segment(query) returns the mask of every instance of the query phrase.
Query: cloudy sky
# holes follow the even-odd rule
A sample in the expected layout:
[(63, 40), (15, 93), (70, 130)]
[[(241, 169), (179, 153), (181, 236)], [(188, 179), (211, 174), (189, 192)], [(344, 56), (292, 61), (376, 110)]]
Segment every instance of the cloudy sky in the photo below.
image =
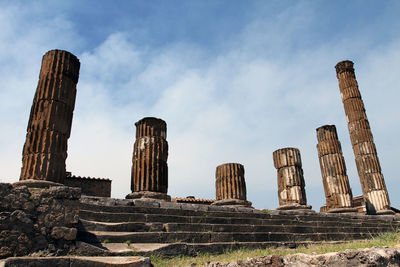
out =
[(112, 178), (112, 196), (122, 198), (130, 192), (130, 171), (136, 121), (147, 116), (159, 117), (167, 121), (169, 149), (169, 195), (181, 197), (191, 195), (204, 198), (215, 198), (215, 167), (225, 162), (239, 162), (245, 166), (248, 199), (258, 208), (274, 208), (278, 207), (276, 172), (272, 159), (272, 151), (285, 147), (298, 147), (301, 152), (308, 201), (317, 211), (325, 201), (316, 147), (316, 127), (335, 123), (342, 146), (354, 195), (360, 195), (361, 191), (334, 67), (341, 60), (349, 59), (355, 63), (356, 74), (371, 126), (393, 207), (400, 207), (399, 153), (400, 117), (399, 93), (400, 75), (400, 1), (260, 1), (210, 0), (186, 1), (182, 0), (104, 1), (95, 0), (81, 1), (0, 1), (0, 126), (0, 181), (13, 183), (19, 179), (22, 152), (30, 108), (36, 87), (43, 54), (52, 49), (62, 49), (72, 52), (80, 59), (81, 68), (66, 169), (76, 175)]

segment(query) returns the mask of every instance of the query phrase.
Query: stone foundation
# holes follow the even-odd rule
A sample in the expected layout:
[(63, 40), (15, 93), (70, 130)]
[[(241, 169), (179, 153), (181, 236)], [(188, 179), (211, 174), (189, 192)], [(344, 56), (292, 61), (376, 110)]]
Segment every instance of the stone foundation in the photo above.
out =
[(63, 186), (59, 186), (42, 189), (30, 189), (26, 186), (13, 187), (13, 185), (5, 183), (0, 183), (0, 258), (15, 256), (23, 256), (39, 250), (45, 250), (56, 255), (61, 254), (66, 254), (74, 245), (77, 233), (77, 225), (79, 218), (79, 209), (80, 189)]

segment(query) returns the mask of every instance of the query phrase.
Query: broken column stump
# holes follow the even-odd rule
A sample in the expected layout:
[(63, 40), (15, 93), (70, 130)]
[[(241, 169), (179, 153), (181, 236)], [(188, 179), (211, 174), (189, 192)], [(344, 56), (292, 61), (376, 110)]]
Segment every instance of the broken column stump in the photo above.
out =
[(244, 165), (237, 163), (226, 163), (221, 165), (217, 166), (216, 171), (216, 201), (211, 205), (238, 205), (247, 207), (251, 207), (251, 202), (247, 201), (246, 196), (246, 187), (244, 175)]
[(34, 97), (27, 129), (26, 139), (23, 150), (23, 155), (20, 181), (15, 185), (26, 185), (36, 187), (46, 187), (54, 183), (63, 183), (66, 175), (66, 170), (65, 163), (67, 156), (67, 142), (70, 135), (76, 95), (76, 87), (79, 76), (80, 63), (77, 57), (67, 51), (59, 50), (51, 50), (43, 56), (41, 69), (37, 89)]
[(168, 168), (167, 164), (168, 152), (168, 144), (166, 140), (166, 122), (160, 119), (151, 117), (146, 117), (135, 123), (136, 129), (136, 140), (134, 144), (133, 158), (132, 161), (131, 184), (132, 193), (129, 194), (125, 197), (130, 199), (139, 198), (145, 198), (158, 199), (170, 201), (171, 197), (167, 195), (168, 183)]
[(357, 212), (357, 210), (353, 208), (352, 197), (352, 191), (350, 187), (349, 180), (347, 175), (345, 162), (342, 153), (341, 144), (338, 138), (336, 128), (334, 125), (325, 125), (316, 129), (318, 142), (317, 147), (321, 172), (323, 180), (324, 190), (326, 198), (326, 212), (336, 213), (353, 212)]
[(278, 191), (279, 205), (278, 210), (288, 210), (297, 209), (310, 210), (311, 206), (307, 204), (303, 174), (300, 152), (297, 148), (282, 148), (273, 152), (274, 165), (277, 170)]
[(357, 168), (362, 188), (363, 195), (367, 205), (368, 214), (393, 214), (391, 207), (389, 198), (381, 168), (374, 143), (372, 134), (358, 86), (353, 66), (353, 62), (346, 60), (339, 63), (335, 66), (340, 90), (348, 125), (349, 131)]

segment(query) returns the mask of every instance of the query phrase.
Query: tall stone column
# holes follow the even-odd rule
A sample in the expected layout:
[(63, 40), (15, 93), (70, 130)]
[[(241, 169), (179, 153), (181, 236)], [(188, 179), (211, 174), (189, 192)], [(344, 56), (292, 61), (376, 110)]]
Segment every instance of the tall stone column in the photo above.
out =
[(246, 187), (244, 175), (245, 171), (243, 165), (238, 163), (228, 163), (217, 166), (216, 171), (216, 201), (211, 205), (239, 205), (249, 207), (251, 206), (251, 202), (247, 201), (246, 196)]
[(305, 184), (303, 174), (300, 152), (297, 148), (283, 148), (277, 150), (273, 152), (274, 165), (277, 170), (278, 191), (279, 203), (280, 206), (276, 209), (284, 210), (297, 209), (311, 209), (311, 206), (307, 204), (305, 189)]
[(348, 124), (348, 128), (355, 156), (357, 168), (362, 188), (363, 194), (367, 204), (367, 209), (369, 214), (392, 214), (390, 202), (384, 179), (383, 177), (372, 134), (358, 86), (353, 66), (353, 62), (347, 60), (337, 63), (336, 68), (337, 77), (339, 82), (339, 86)]
[(334, 125), (325, 125), (316, 129), (318, 142), (317, 147), (321, 171), (326, 199), (326, 207), (328, 212), (334, 212), (338, 213), (349, 212), (357, 212), (353, 207), (352, 198), (352, 193), (347, 175), (345, 162), (342, 153), (341, 144), (338, 138), (336, 128)]
[(151, 117), (146, 117), (135, 123), (136, 129), (136, 140), (134, 144), (133, 158), (132, 161), (131, 184), (132, 193), (128, 194), (125, 198), (152, 198), (170, 201), (172, 199), (167, 195), (168, 183), (168, 168), (167, 164), (168, 152), (168, 144), (166, 140), (166, 122), (160, 119)]
[(70, 136), (76, 93), (76, 87), (79, 76), (80, 63), (77, 57), (67, 51), (57, 50), (51, 50), (43, 56), (39, 80), (32, 106), (28, 123), (26, 139), (23, 150), (22, 166), (20, 180), (17, 184), (45, 184), (48, 182), (63, 183), (66, 175), (66, 170), (65, 163), (67, 156), (67, 141)]

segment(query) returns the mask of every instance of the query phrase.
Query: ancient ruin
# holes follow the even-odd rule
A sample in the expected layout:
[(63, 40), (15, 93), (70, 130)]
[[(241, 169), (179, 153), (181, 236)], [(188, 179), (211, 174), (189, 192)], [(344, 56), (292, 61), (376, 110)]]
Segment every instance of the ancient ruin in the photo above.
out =
[(247, 201), (246, 196), (246, 187), (244, 175), (244, 165), (237, 163), (228, 163), (217, 166), (216, 171), (216, 201), (211, 205), (234, 205), (251, 206), (251, 202)]
[(59, 50), (51, 50), (43, 56), (39, 80), (32, 106), (29, 119), (25, 144), (23, 150), (23, 156), (21, 173), (20, 178), (21, 181), (32, 179), (37, 180), (42, 180), (59, 183), (63, 183), (66, 171), (65, 163), (67, 156), (67, 142), (70, 135), (74, 106), (75, 106), (76, 88), (79, 75), (80, 63), (77, 57), (67, 51)]
[(72, 175), (71, 172), (67, 172), (66, 177), (64, 181), (64, 185), (71, 187), (77, 187), (81, 189), (81, 195), (93, 196), (106, 197), (111, 197), (111, 185), (112, 181), (107, 178), (100, 178), (84, 177)]
[(167, 164), (168, 152), (168, 144), (166, 140), (166, 122), (160, 119), (151, 117), (146, 117), (135, 123), (136, 129), (136, 140), (134, 144), (134, 148), (132, 161), (131, 182), (131, 188), (132, 192), (126, 198), (154, 198), (158, 199), (171, 200), (170, 196), (167, 195), (168, 183), (168, 168)]
[[(168, 257), (180, 255), (194, 256), (204, 252), (221, 253), (228, 249), (282, 247), (294, 248), (300, 245), (317, 244), (328, 241), (341, 242), (348, 240), (369, 238), (379, 234), (400, 229), (400, 220), (398, 216), (390, 216), (390, 205), (380, 168), (372, 136), (354, 75), (353, 63), (347, 61), (337, 64), (338, 78), (349, 126), (350, 133), (364, 195), (353, 199), (335, 126), (328, 124), (317, 129), (318, 151), (327, 204), (321, 213), (315, 213), (307, 203), (300, 151), (295, 148), (283, 148), (273, 152), (274, 165), (277, 170), (279, 206), (276, 210), (255, 210), (247, 199), (243, 165), (236, 163), (222, 164), (216, 168), (216, 200), (191, 197), (171, 199), (167, 194), (168, 186), (168, 144), (166, 140), (166, 124), (163, 120), (151, 117), (143, 118), (136, 123), (136, 139), (133, 152), (131, 180), (131, 193), (124, 199), (110, 198), (111, 184), (110, 179), (82, 178), (65, 171), (65, 161), (67, 154), (67, 141), (70, 134), (79, 70), (79, 60), (67, 51), (51, 50), (44, 56), (39, 81), (30, 116), (26, 141), (24, 148), (21, 181), (11, 184), (0, 184), (0, 258), (9, 258), (0, 262), (1, 266), (9, 264), (44, 266), (72, 266), (91, 265), (96, 259), (72, 257), (53, 257), (20, 258), (12, 256), (34, 255), (38, 256), (61, 255), (103, 256), (156, 255)], [(149, 258), (133, 260), (142, 266), (150, 266)], [(370, 215), (374, 210), (379, 215), (371, 216), (365, 214), (364, 201), (368, 205)], [(361, 214), (341, 212), (355, 211), (355, 206)], [(364, 261), (364, 256), (353, 259)]]
[(318, 142), (317, 147), (319, 160), (326, 199), (326, 210), (329, 212), (357, 212), (353, 207), (352, 200), (352, 193), (346, 171), (346, 167), (343, 155), (342, 154), (341, 144), (338, 138), (336, 128), (334, 125), (325, 125), (316, 129)]
[(296, 148), (283, 148), (277, 150), (273, 152), (273, 157), (274, 165), (277, 170), (278, 191), (279, 205), (280, 205), (277, 209), (287, 210), (285, 209), (311, 209), (311, 206), (307, 205), (306, 195), (305, 190), (305, 182), (303, 176), (302, 164), (301, 162), (300, 151)]
[(370, 214), (390, 214), (392, 213), (388, 194), (383, 176), (381, 172), (381, 168), (369, 123), (365, 111), (364, 104), (361, 98), (353, 66), (353, 62), (347, 60), (338, 63), (336, 66), (336, 71), (343, 104), (345, 111), (352, 145), (364, 197), (367, 205), (367, 209)]

